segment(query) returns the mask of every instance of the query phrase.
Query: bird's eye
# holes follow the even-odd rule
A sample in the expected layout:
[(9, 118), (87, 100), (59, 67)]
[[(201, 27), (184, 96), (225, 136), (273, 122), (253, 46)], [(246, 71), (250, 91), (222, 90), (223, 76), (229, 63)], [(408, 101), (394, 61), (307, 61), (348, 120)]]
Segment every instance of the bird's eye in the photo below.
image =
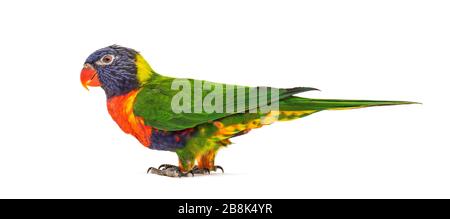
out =
[(113, 62), (115, 57), (113, 55), (107, 54), (109, 55), (104, 55), (98, 62), (97, 64), (102, 65), (109, 65)]

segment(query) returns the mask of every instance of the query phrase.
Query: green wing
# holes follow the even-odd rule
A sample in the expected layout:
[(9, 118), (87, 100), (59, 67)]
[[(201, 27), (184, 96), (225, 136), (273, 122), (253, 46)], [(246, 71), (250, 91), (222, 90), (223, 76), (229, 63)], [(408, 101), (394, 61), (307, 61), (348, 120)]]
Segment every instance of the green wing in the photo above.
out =
[[(284, 99), (298, 93), (318, 89), (302, 87), (287, 89), (278, 89), (270, 88), (265, 92), (256, 92), (262, 89), (259, 87), (250, 87), (236, 86), (191, 79), (177, 79), (154, 74), (149, 82), (141, 89), (136, 98), (134, 106), (134, 114), (144, 119), (145, 124), (162, 130), (171, 131), (181, 130), (194, 127), (198, 125), (226, 117), (233, 114), (240, 113), (254, 109), (262, 98), (267, 106), (274, 101)], [(180, 98), (179, 105), (188, 105), (189, 109), (181, 112), (172, 109), (172, 99), (180, 97), (181, 92), (189, 86), (190, 98)], [(213, 112), (203, 110), (206, 105), (204, 101), (214, 92), (223, 99), (210, 101), (215, 109), (221, 109)], [(272, 98), (272, 94), (278, 93), (278, 98)], [(233, 87), (231, 94), (229, 87)]]

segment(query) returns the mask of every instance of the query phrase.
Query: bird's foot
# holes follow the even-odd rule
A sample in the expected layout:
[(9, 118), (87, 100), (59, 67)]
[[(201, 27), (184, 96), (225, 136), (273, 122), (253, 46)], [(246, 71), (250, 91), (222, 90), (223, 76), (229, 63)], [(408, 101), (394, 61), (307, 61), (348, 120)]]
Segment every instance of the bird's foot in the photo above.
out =
[(192, 170), (188, 172), (185, 172), (181, 171), (179, 167), (174, 165), (168, 164), (163, 164), (159, 166), (159, 168), (150, 167), (147, 172), (148, 173), (164, 176), (173, 177), (183, 177), (194, 176), (195, 174), (204, 175), (208, 174), (208, 175), (213, 171), (215, 172), (220, 169), (224, 174), (224, 169), (220, 166), (214, 166), (213, 168), (209, 169), (201, 169), (197, 166), (194, 166)]
[(150, 167), (147, 172), (148, 173), (164, 176), (173, 177), (183, 177), (194, 176), (194, 172), (192, 171), (187, 172), (185, 173), (180, 170), (179, 167), (173, 165), (169, 165), (165, 164), (166, 165), (161, 165), (158, 169), (153, 167)]
[(210, 172), (216, 172), (220, 169), (222, 172), (223, 173), (224, 173), (224, 169), (220, 166), (214, 166), (210, 169), (205, 168), (201, 169), (198, 166), (194, 166), (194, 168), (192, 170), (194, 174), (208, 174), (208, 175), (212, 173)]
[(204, 175), (208, 174), (208, 175), (210, 174), (210, 170), (208, 169), (201, 169), (197, 166), (194, 166), (194, 168), (192, 170), (193, 173), (196, 174), (200, 174)]

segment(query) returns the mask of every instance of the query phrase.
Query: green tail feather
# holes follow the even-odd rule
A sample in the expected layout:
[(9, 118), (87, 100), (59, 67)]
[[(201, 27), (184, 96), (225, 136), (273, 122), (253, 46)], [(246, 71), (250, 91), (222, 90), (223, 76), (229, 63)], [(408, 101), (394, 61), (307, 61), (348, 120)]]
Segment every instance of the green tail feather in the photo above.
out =
[(378, 106), (400, 105), (411, 104), (421, 104), (416, 102), (402, 101), (386, 101), (364, 100), (349, 100), (327, 99), (313, 99), (297, 97), (292, 97), (283, 100), (279, 102), (279, 107), (281, 111), (295, 111), (312, 110), (316, 111), (325, 110), (333, 110), (348, 109), (369, 107)]

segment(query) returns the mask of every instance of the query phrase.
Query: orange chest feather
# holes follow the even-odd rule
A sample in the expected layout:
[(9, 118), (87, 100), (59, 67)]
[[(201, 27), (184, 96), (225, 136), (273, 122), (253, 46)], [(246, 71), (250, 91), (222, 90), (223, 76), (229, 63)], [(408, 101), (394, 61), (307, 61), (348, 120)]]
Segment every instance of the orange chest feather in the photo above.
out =
[(113, 119), (125, 133), (130, 134), (137, 138), (143, 145), (149, 147), (151, 143), (150, 138), (152, 130), (151, 127), (145, 125), (144, 120), (140, 117), (135, 116), (133, 111), (133, 107), (135, 99), (138, 93), (138, 90), (136, 90), (124, 95), (120, 96), (113, 97), (107, 100), (107, 105), (108, 111)]

